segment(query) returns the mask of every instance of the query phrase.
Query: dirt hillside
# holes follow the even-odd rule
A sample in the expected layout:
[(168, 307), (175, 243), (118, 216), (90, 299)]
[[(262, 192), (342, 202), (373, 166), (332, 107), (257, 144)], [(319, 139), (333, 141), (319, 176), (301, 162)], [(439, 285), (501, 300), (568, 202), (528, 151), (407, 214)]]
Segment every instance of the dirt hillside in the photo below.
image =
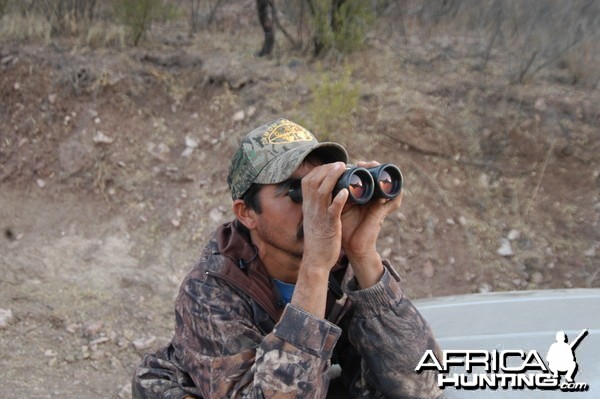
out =
[(317, 61), (287, 48), (283, 38), (274, 57), (257, 59), (254, 54), (261, 44), (260, 29), (252, 23), (221, 33), (201, 32), (191, 39), (176, 33), (158, 33), (135, 49), (97, 49), (56, 41), (49, 45), (0, 43), (0, 335), (0, 387), (10, 397), (45, 398), (57, 397), (128, 398), (130, 375), (143, 354), (165, 344), (172, 335), (174, 294), (214, 227), (231, 217), (226, 178), (228, 162), (241, 137), (254, 127), (282, 115), (311, 127), (310, 105), (314, 100), (314, 84), (326, 71), (341, 72), (351, 65), (352, 83), (360, 91), (359, 104), (341, 131), (313, 132), (346, 145), (352, 158), (398, 163), (404, 173), (406, 194), (402, 209), (386, 222), (379, 248), (403, 276), (406, 293), (413, 298), (493, 291), (600, 286), (600, 93), (598, 88), (565, 83), (559, 68), (515, 86), (505, 76), (503, 53), (492, 53), (489, 69), (478, 71), (472, 55), (473, 39), (462, 37), (431, 37), (408, 41), (392, 38), (370, 41), (366, 49), (343, 58), (330, 54)]

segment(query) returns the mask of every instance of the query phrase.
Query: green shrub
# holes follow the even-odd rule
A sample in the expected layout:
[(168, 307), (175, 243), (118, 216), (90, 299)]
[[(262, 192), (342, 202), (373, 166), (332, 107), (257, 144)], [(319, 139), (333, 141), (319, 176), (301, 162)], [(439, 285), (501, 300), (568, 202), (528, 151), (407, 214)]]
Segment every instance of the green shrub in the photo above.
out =
[(0, 17), (2, 17), (5, 13), (6, 12), (9, 1), (10, 0), (0, 0)]
[(331, 0), (314, 0), (314, 11), (312, 15), (313, 33), (314, 40), (317, 47), (316, 52), (320, 52), (321, 48), (325, 49), (332, 48), (344, 53), (349, 53), (358, 50), (364, 46), (366, 38), (366, 34), (373, 25), (375, 21), (375, 13), (370, 2), (359, 0), (344, 0), (339, 7), (332, 8), (332, 4)]
[(313, 129), (317, 132), (322, 139), (328, 140), (332, 139), (332, 132), (341, 132), (350, 130), (353, 126), (353, 115), (358, 106), (360, 94), (359, 89), (353, 82), (352, 77), (352, 68), (346, 67), (340, 72), (320, 72), (318, 77), (311, 85), (313, 97), (308, 109), (311, 117)]
[(375, 21), (375, 15), (373, 11), (369, 6), (369, 3), (361, 0), (350, 0), (343, 3), (339, 10), (335, 13), (336, 23), (334, 31), (334, 44), (335, 48), (343, 53), (349, 53), (360, 49), (364, 46), (366, 39), (366, 34), (373, 25)]
[(112, 0), (114, 14), (120, 22), (129, 28), (132, 36), (134, 46), (137, 46), (144, 33), (148, 30), (153, 22), (159, 20), (167, 20), (172, 18), (176, 15), (176, 10), (173, 5), (161, 0)]

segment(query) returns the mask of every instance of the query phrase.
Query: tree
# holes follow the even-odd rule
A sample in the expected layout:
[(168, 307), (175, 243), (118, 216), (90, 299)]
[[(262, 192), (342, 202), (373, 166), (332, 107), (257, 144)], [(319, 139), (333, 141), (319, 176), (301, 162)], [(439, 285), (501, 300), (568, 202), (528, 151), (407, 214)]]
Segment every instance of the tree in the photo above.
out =
[[(335, 48), (341, 52), (351, 52), (364, 44), (366, 31), (374, 20), (374, 13), (369, 2), (365, 2), (361, 0), (306, 0), (311, 17), (312, 29), (312, 40), (314, 47), (314, 54), (318, 55), (328, 48)], [(275, 41), (275, 26), (277, 26), (294, 45), (298, 42), (282, 27), (278, 20), (274, 0), (257, 0), (257, 9), (259, 18), (264, 34), (264, 42), (258, 56), (263, 56), (271, 54)]]

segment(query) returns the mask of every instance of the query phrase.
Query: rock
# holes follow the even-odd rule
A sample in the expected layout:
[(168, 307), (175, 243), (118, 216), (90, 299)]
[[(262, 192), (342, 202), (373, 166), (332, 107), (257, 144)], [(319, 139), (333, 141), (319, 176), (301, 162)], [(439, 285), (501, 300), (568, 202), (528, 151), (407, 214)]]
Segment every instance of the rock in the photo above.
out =
[(0, 65), (5, 67), (12, 63), (13, 64), (17, 62), (18, 62), (18, 57), (9, 54), (0, 58)]
[(483, 188), (489, 188), (490, 184), (490, 176), (484, 173), (482, 173), (479, 178), (479, 185)]
[(123, 385), (119, 391), (118, 396), (118, 398), (122, 399), (131, 398), (132, 396), (132, 388), (130, 383), (126, 383), (128, 384)]
[(438, 221), (438, 219), (431, 215), (426, 218), (426, 228), (427, 232), (431, 234), (435, 233), (435, 227)]
[(422, 272), (424, 277), (430, 279), (434, 277), (435, 271), (433, 264), (429, 259), (428, 261), (426, 261), (423, 267)]
[(512, 249), (511, 242), (507, 239), (503, 238), (501, 246), (497, 249), (496, 253), (501, 256), (508, 257), (515, 255)]
[(115, 331), (111, 330), (107, 333), (107, 338), (108, 336), (109, 340), (115, 342), (117, 340), (118, 336), (118, 335)]
[(102, 337), (95, 339), (91, 341), (90, 340), (90, 345), (96, 345), (108, 342), (110, 341), (110, 338), (108, 337)]
[(182, 211), (178, 209), (176, 209), (176, 217), (171, 219), (171, 224), (175, 227), (179, 227), (181, 223)]
[(112, 368), (115, 369), (121, 369), (123, 366), (119, 359), (113, 356), (111, 356), (109, 360), (109, 362)]
[(592, 247), (584, 252), (584, 255), (587, 257), (596, 257), (596, 246), (592, 246)]
[(95, 158), (92, 143), (88, 143), (86, 139), (86, 131), (84, 130), (72, 137), (60, 145), (58, 150), (59, 154), (59, 161), (62, 171), (66, 177), (68, 177), (90, 168), (95, 164)]
[(388, 237), (383, 237), (380, 239), (381, 243), (382, 243), (386, 246), (393, 246), (393, 245), (395, 242), (394, 237), (390, 236), (386, 236)]
[(11, 320), (13, 316), (12, 315), (12, 311), (9, 309), (1, 309), (0, 307), (0, 329), (6, 328)]
[(44, 356), (49, 357), (56, 357), (58, 353), (50, 349), (46, 349), (44, 353)]
[(210, 219), (215, 223), (220, 223), (223, 219), (223, 214), (218, 208), (214, 208), (210, 210), (209, 215)]
[(397, 255), (392, 258), (395, 265), (395, 266), (404, 267), (408, 264), (408, 260), (406, 257), (398, 255)]
[(36, 181), (37, 184), (39, 188), (44, 188), (46, 184), (44, 180), (39, 178)]
[(515, 287), (519, 288), (524, 286), (528, 283), (523, 279), (518, 278), (514, 279), (512, 281)]
[(535, 110), (539, 112), (544, 112), (548, 108), (546, 103), (544, 99), (543, 98), (539, 98), (535, 101), (534, 108)]
[(191, 147), (187, 147), (182, 151), (181, 156), (181, 157), (188, 158), (193, 154), (194, 150), (195, 149)]
[(170, 149), (167, 145), (163, 143), (159, 143), (158, 145), (154, 143), (149, 143), (147, 149), (148, 153), (156, 159), (163, 162), (166, 162), (168, 158), (168, 154), (170, 153)]
[(104, 325), (104, 321), (97, 321), (87, 325), (85, 329), (85, 334), (88, 336), (92, 336), (97, 335)]
[(79, 361), (83, 360), (88, 359), (90, 355), (89, 352), (85, 352), (81, 351), (83, 352), (79, 352), (74, 355), (74, 361)]
[(531, 275), (529, 281), (534, 284), (538, 285), (542, 283), (544, 279), (544, 275), (540, 272), (538, 271), (534, 271)]
[(520, 233), (518, 230), (514, 229), (513, 229), (508, 233), (507, 238), (511, 241), (518, 239), (520, 237)]
[(185, 143), (186, 147), (194, 149), (198, 147), (199, 145), (199, 139), (189, 135), (188, 134), (185, 138)]
[(101, 144), (109, 144), (113, 143), (114, 139), (110, 137), (109, 137), (102, 132), (101, 131), (97, 131), (93, 138), (94, 143)]
[(405, 215), (401, 212), (397, 212), (395, 215), (398, 220), (402, 222), (408, 222), (408, 220)]
[(392, 251), (393, 250), (389, 247), (386, 247), (380, 251), (380, 256), (385, 259), (389, 259), (390, 255)]
[(573, 288), (573, 282), (570, 280), (565, 280), (564, 282), (564, 286), (568, 288)]
[(105, 352), (101, 350), (96, 350), (92, 352), (90, 356), (90, 359), (95, 360), (100, 360), (104, 358), (105, 356)]
[(156, 337), (152, 336), (151, 337), (145, 338), (139, 338), (133, 341), (132, 343), (135, 349), (140, 350), (144, 350), (150, 348), (156, 339)]
[(481, 283), (478, 288), (478, 292), (481, 293), (487, 293), (492, 291), (492, 288), (490, 284), (486, 283)]
[(57, 98), (57, 95), (55, 94), (49, 94), (48, 97), (48, 101), (50, 104), (54, 104)]
[(67, 354), (64, 359), (67, 363), (72, 363), (76, 361), (76, 356), (73, 354)]
[(235, 113), (232, 118), (234, 122), (240, 122), (240, 121), (244, 120), (245, 116), (245, 112), (242, 110), (240, 110)]
[(65, 329), (68, 332), (72, 334), (76, 333), (78, 331), (82, 328), (80, 324), (76, 323), (72, 323), (68, 325), (67, 325)]

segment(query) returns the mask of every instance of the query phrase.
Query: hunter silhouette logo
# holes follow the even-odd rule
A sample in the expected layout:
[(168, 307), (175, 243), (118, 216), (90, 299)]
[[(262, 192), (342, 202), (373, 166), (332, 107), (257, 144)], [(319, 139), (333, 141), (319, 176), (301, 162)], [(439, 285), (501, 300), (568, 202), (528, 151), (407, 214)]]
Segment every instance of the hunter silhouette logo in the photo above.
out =
[(570, 383), (574, 382), (574, 377), (577, 371), (578, 366), (576, 360), (574, 352), (575, 348), (588, 333), (588, 329), (584, 329), (571, 344), (567, 343), (567, 337), (563, 330), (556, 333), (556, 342), (550, 346), (546, 359), (548, 363), (548, 367), (552, 373), (554, 377), (558, 377), (560, 373), (566, 372), (566, 380)]
[[(556, 342), (550, 345), (545, 361), (536, 350), (527, 351), (511, 349), (498, 351), (476, 350), (443, 350), (440, 359), (433, 350), (426, 350), (415, 369), (418, 373), (427, 370), (435, 370), (439, 371), (437, 384), (441, 388), (452, 387), (458, 389), (474, 390), (479, 389), (531, 389), (560, 390), (566, 392), (587, 391), (590, 386), (586, 383), (573, 381), (578, 369), (575, 354), (575, 349), (587, 334), (588, 330), (584, 329), (570, 344), (564, 331), (558, 331), (555, 336)], [(451, 373), (450, 366), (459, 367), (460, 372)], [(565, 374), (566, 382), (561, 382), (561, 374)]]

